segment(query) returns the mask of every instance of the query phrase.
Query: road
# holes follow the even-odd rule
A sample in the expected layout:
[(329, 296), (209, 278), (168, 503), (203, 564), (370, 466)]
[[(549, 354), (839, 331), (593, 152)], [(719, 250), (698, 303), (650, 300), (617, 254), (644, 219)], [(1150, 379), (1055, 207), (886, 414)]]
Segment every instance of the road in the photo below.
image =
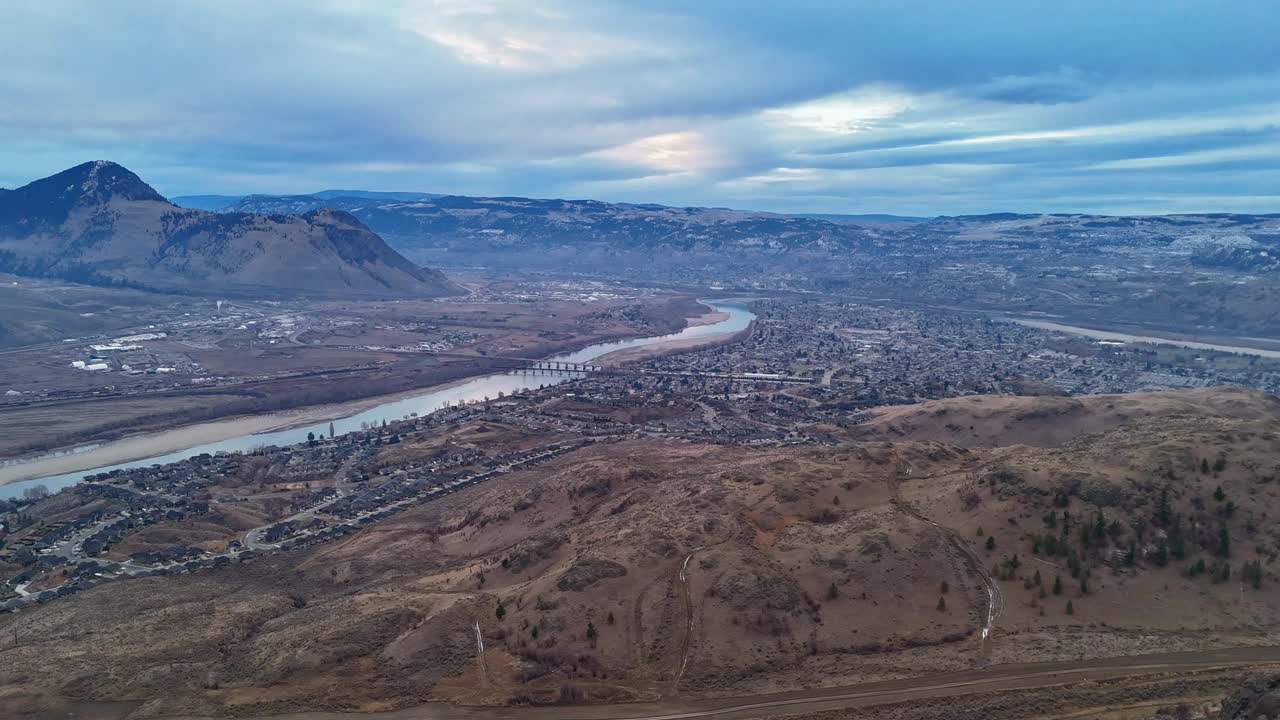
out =
[(1280, 647), (1257, 647), (1107, 658), (1095, 660), (997, 665), (975, 670), (845, 686), (742, 697), (693, 700), (674, 699), (653, 703), (558, 707), (486, 707), (431, 704), (384, 713), (350, 714), (324, 712), (261, 716), (261, 720), (473, 720), (691, 720), (697, 718), (739, 720), (864, 707), (915, 700), (938, 699), (998, 691), (1024, 690), (1169, 673), (1182, 673), (1217, 669), (1280, 664)]
[[(247, 551), (268, 552), (280, 549), (288, 541), (309, 538), (319, 531), (305, 530), (273, 543), (264, 542), (263, 535), (271, 526), (287, 521), (307, 519), (353, 491), (347, 484), (348, 476), (359, 456), (348, 459), (337, 471), (337, 492), (334, 496), (295, 513), (287, 518), (249, 530), (244, 536), (243, 549), (230, 549), (221, 553), (206, 553), (191, 561), (143, 565), (130, 560), (114, 562), (99, 558), (83, 556), (82, 541), (118, 517), (114, 516), (81, 531), (49, 549), (47, 554), (57, 554), (76, 564), (89, 563), (98, 566), (98, 577), (110, 579), (164, 570), (169, 571), (207, 566), (221, 560), (235, 561)], [(517, 453), (506, 462), (488, 470), (452, 480), (370, 510), (363, 511), (338, 523), (353, 528), (360, 527), (371, 516), (390, 510), (400, 510), (419, 503), (449, 494), (464, 487), (553, 458), (582, 444), (560, 441), (523, 453)], [(11, 609), (17, 610), (34, 601), (42, 592), (56, 591), (58, 587), (48, 588), (40, 593), (28, 591), (29, 582), (14, 588), (19, 604)]]

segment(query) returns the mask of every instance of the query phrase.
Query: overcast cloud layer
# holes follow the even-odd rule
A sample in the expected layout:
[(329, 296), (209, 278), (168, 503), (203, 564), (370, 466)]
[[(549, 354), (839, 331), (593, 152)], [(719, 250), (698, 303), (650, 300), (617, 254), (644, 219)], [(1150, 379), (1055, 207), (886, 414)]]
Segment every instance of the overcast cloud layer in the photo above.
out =
[(442, 0), (298, 0), (186, 2), (6, 0), (0, 13), (0, 186), (12, 187), (90, 159), (111, 159), (130, 167), (167, 195), (308, 192), (330, 187), (581, 198), (806, 212), (933, 214), (1022, 211), (1130, 213), (1212, 211), (1280, 212), (1280, 10), (1273, 1), (989, 2), (666, 2)]

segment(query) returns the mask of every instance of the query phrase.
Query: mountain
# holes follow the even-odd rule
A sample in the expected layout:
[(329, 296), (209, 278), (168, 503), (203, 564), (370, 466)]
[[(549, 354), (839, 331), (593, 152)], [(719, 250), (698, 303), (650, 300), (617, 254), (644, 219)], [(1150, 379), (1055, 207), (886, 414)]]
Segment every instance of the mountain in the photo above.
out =
[[(443, 196), (439, 194), (415, 192), (344, 190), (337, 189), (290, 197), (295, 197), (304, 202), (309, 198), (315, 199), (308, 209), (316, 209), (329, 206), (322, 201), (340, 197), (357, 198), (368, 200), (397, 201), (431, 199)], [(261, 198), (265, 197), (278, 198), (287, 196), (275, 196), (217, 195), (193, 195), (173, 197), (169, 200), (180, 207), (218, 211), (225, 210), (249, 197)]]
[(1206, 337), (1280, 337), (1280, 261), (1280, 215), (1210, 213), (1190, 215), (1120, 216), (1000, 213), (921, 219), (841, 216), (811, 217), (726, 209), (615, 203), (586, 200), (448, 196), (402, 202), (337, 195), (328, 199), (311, 196), (248, 196), (228, 209), (239, 212), (294, 213), (329, 207), (349, 212), (412, 260), (424, 265), (582, 273), (664, 283), (831, 293), (854, 298), (881, 299), (1003, 313), (1044, 313), (1098, 327), (1126, 326), (1166, 330)]
[(322, 199), (328, 199), (340, 197), (347, 197), (383, 200), (398, 200), (402, 201), (432, 199), (444, 196), (441, 194), (416, 192), (345, 190), (326, 190), (310, 194), (313, 196)]
[(356, 218), (341, 210), (317, 209), (302, 215), (266, 216), (247, 213), (220, 213), (181, 208), (169, 202), (132, 172), (114, 162), (96, 160), (0, 194), (0, 271), (29, 276), (59, 278), (78, 282), (172, 292), (262, 295), (309, 295), (343, 297), (425, 297), (459, 292), (440, 272), (421, 268), (405, 259)]
[(865, 223), (911, 223), (927, 221), (930, 217), (910, 216), (903, 216), (887, 214), (838, 214), (816, 213), (795, 213), (795, 217), (802, 217), (820, 219), (836, 222)]
[[(500, 264), (504, 259), (524, 264), (550, 258), (590, 264), (596, 258), (632, 254), (663, 258), (669, 253), (733, 253), (731, 261), (772, 256), (775, 269), (780, 255), (788, 267), (829, 270), (832, 259), (847, 261), (870, 255), (969, 260), (986, 252), (997, 262), (1011, 251), (1039, 250), (1055, 265), (1066, 255), (1096, 260), (1110, 247), (1172, 252), (1194, 264), (1268, 270), (1274, 265), (1275, 247), (1280, 241), (1280, 215), (1219, 214), (1114, 217), (1093, 215), (995, 213), (986, 215), (926, 218), (885, 215), (789, 215), (740, 210), (534, 198), (443, 196), (406, 200), (332, 193), (288, 196), (249, 195), (225, 209), (234, 212), (295, 213), (326, 207), (348, 211), (411, 257), (467, 258)], [(1243, 248), (1244, 252), (1222, 252), (1221, 248)]]
[(663, 250), (696, 251), (734, 250), (772, 253), (799, 249), (846, 250), (858, 248), (867, 237), (861, 228), (820, 219), (721, 208), (675, 207), (580, 200), (447, 196), (408, 201), (376, 202), (364, 197), (271, 196), (247, 196), (227, 210), (263, 213), (296, 212), (323, 206), (347, 210), (405, 250), (440, 250), (475, 253), (564, 250), (579, 254)]

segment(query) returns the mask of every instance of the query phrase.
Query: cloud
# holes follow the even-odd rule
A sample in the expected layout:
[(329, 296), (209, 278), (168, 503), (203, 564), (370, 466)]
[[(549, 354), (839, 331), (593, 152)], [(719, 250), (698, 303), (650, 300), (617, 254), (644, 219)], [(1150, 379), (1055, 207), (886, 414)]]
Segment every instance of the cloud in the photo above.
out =
[(1280, 115), (1280, 46), (1273, 41), (1270, 3), (1241, 0), (1229, 11), (1150, 1), (1127, 3), (923, 2), (674, 2), (462, 0), (276, 0), (173, 5), (145, 0), (121, 2), (10, 0), (0, 37), (0, 185), (13, 186), (91, 158), (107, 157), (128, 164), (165, 192), (303, 192), (331, 186), (553, 196), (834, 212), (942, 213), (1017, 210), (1091, 211), (1120, 207), (1236, 206), (1280, 195), (1272, 164)]
[(1075, 68), (1064, 67), (1053, 71), (1029, 75), (1007, 75), (995, 78), (978, 86), (974, 91), (974, 96), (999, 102), (1049, 104), (1082, 101), (1096, 92), (1095, 83), (1090, 81), (1084, 73)]

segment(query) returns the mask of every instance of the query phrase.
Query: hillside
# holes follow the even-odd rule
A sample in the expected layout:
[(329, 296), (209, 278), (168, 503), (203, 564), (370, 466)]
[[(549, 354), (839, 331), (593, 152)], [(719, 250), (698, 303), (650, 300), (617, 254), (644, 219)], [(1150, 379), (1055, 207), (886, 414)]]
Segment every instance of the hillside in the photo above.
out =
[(857, 227), (838, 225), (825, 220), (729, 209), (620, 204), (588, 200), (550, 200), (508, 197), (497, 198), (453, 196), (386, 202), (366, 197), (249, 196), (227, 209), (244, 212), (297, 212), (323, 207), (345, 209), (405, 247), (519, 251), (566, 247), (588, 252), (650, 251), (665, 247), (689, 252), (723, 249), (776, 252), (798, 249), (850, 249), (858, 247), (864, 235)]
[(93, 284), (173, 292), (260, 295), (304, 295), (343, 297), (424, 297), (458, 292), (440, 272), (419, 268), (386, 245), (381, 238), (347, 212), (321, 209), (294, 216), (218, 213), (180, 208), (170, 203), (133, 173), (113, 162), (89, 162), (0, 195), (0, 271)]
[(798, 216), (738, 210), (549, 199), (449, 196), (402, 201), (364, 196), (248, 196), (228, 209), (240, 212), (297, 213), (328, 206), (350, 212), (409, 258), (427, 265), (575, 271), (634, 279), (743, 288), (816, 291), (845, 296), (1023, 314), (1034, 311), (1096, 326), (1156, 329), (1202, 336), (1267, 338), (1280, 336), (1280, 316), (1271, 311), (1280, 297), (1280, 215), (1213, 214), (1123, 217), (1002, 213), (912, 220), (882, 216)]
[[(38, 707), (70, 701), (136, 701), (139, 715), (260, 715), (306, 710), (380, 710), (434, 700), (477, 703), (616, 701), (720, 693), (744, 694), (950, 671), (1002, 663), (1071, 659), (1278, 642), (1280, 592), (1273, 566), (1280, 544), (1272, 519), (1280, 509), (1276, 400), (1257, 392), (1134, 395), (1122, 421), (1108, 399), (1086, 399), (1073, 426), (1047, 449), (1023, 445), (1025, 429), (989, 434), (991, 449), (931, 441), (867, 442), (839, 448), (745, 448), (635, 440), (584, 449), (393, 516), (343, 539), (226, 568), (107, 584), (17, 616), (0, 618), (0, 635), (16, 637), (0, 665), (0, 684), (16, 707)], [(460, 446), (509, 431), (493, 425), (464, 428), (442, 441)], [(1011, 406), (985, 415), (1053, 425), (1053, 414)], [(439, 450), (439, 439), (392, 446), (396, 463)], [(988, 613), (988, 583), (1000, 589), (991, 642), (979, 642)], [(1258, 589), (1220, 580), (1224, 564), (1236, 578), (1258, 560)], [(1050, 406), (1060, 398), (1019, 399)], [(477, 631), (486, 651), (477, 657)]]
[(690, 252), (722, 250), (755, 253), (810, 253), (825, 256), (862, 252), (884, 254), (927, 255), (959, 242), (951, 251), (1022, 251), (1051, 247), (1060, 254), (1104, 253), (1109, 246), (1173, 251), (1203, 266), (1234, 266), (1238, 269), (1274, 269), (1275, 257), (1268, 249), (1280, 241), (1280, 215), (1248, 215), (1218, 214), (1122, 217), (1086, 215), (1026, 215), (1010, 213), (953, 217), (913, 218), (884, 215), (781, 214), (727, 209), (617, 203), (583, 200), (448, 196), (395, 197), (394, 193), (336, 191), (294, 196), (249, 195), (226, 207), (227, 212), (298, 213), (328, 207), (347, 211), (406, 249), (501, 249), (510, 253), (561, 246), (618, 253), (664, 249)]

